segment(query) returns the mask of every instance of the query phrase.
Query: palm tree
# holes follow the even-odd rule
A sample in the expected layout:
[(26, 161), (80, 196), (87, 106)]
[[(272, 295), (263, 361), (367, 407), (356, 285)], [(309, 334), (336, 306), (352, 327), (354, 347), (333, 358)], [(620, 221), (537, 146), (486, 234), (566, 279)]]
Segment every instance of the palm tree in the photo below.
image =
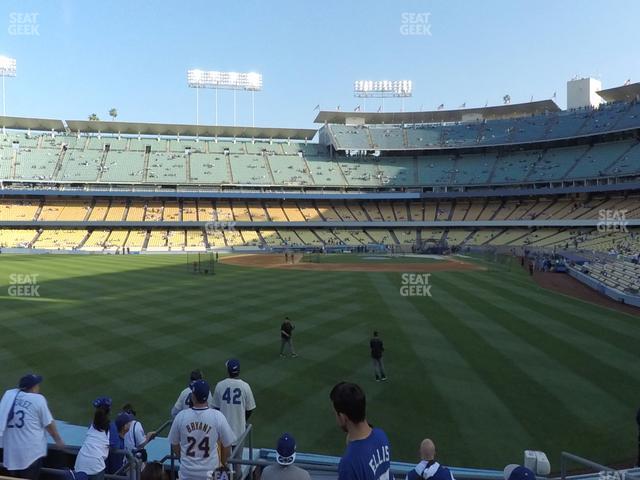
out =
[(117, 117), (118, 113), (116, 108), (111, 108), (108, 112), (109, 116), (113, 117), (112, 118), (112, 122)]
[(98, 116), (94, 113), (93, 113), (89, 115), (88, 120), (91, 121), (98, 121), (100, 120)]

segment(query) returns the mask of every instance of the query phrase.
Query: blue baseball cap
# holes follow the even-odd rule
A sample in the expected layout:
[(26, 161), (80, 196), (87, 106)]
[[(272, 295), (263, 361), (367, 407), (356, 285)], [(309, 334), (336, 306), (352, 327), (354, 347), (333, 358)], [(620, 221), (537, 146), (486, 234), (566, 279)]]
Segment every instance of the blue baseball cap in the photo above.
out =
[(116, 418), (115, 422), (117, 430), (121, 431), (126, 424), (134, 420), (135, 418), (132, 414), (125, 412), (121, 412)]
[(238, 374), (240, 371), (240, 364), (239, 360), (235, 359), (229, 359), (225, 364), (229, 373), (232, 374)]
[(535, 480), (536, 478), (534, 472), (527, 468), (516, 464), (510, 464), (505, 467), (504, 472), (504, 480)]
[(19, 389), (24, 390), (28, 390), (41, 383), (44, 378), (40, 375), (31, 373), (23, 376), (19, 381)]
[(112, 400), (110, 397), (103, 396), (96, 398), (92, 403), (93, 407), (96, 408), (107, 408), (107, 409), (111, 408), (112, 404)]
[(202, 403), (206, 402), (209, 396), (210, 392), (210, 388), (208, 383), (204, 380), (197, 380), (192, 382), (190, 386), (192, 392), (192, 396), (195, 397), (196, 402)]
[(295, 460), (296, 450), (296, 443), (294, 437), (287, 433), (284, 433), (279, 439), (277, 445), (277, 454), (276, 459), (277, 463), (284, 466), (292, 464)]

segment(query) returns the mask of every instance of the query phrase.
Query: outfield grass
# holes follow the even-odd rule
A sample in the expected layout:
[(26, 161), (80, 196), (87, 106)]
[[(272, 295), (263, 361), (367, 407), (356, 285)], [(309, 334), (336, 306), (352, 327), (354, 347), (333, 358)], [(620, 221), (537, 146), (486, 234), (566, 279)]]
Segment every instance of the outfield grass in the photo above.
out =
[[(340, 455), (344, 448), (344, 435), (337, 429), (327, 394), (334, 383), (344, 379), (359, 382), (367, 391), (370, 421), (386, 430), (392, 442), (392, 458), (414, 461), (419, 440), (428, 435), (436, 440), (443, 460), (452, 465), (498, 467), (521, 460), (524, 448), (545, 450), (557, 470), (560, 450), (569, 450), (604, 463), (629, 460), (635, 457), (636, 428), (634, 418), (640, 384), (639, 319), (539, 289), (520, 269), (432, 274), (432, 297), (400, 297), (401, 274), (323, 272), (246, 268), (219, 264), (216, 275), (207, 277), (188, 273), (184, 256), (12, 256), (1, 254), (0, 263), (0, 387), (10, 388), (24, 372), (32, 370), (45, 374), (43, 389), (56, 418), (87, 425), (91, 417), (91, 400), (98, 395), (111, 395), (117, 404), (132, 401), (147, 428), (155, 427), (168, 417), (169, 410), (192, 368), (201, 367), (212, 382), (225, 376), (223, 361), (232, 356), (241, 359), (243, 376), (253, 387), (258, 407), (251, 420), (255, 427), (255, 445), (272, 447), (285, 429), (297, 437), (299, 450)], [(368, 355), (368, 338), (375, 327), (385, 342), (389, 382), (375, 383)], [(38, 274), (39, 297), (15, 299), (7, 295), (10, 274)], [(297, 326), (294, 338), (300, 358), (278, 358), (280, 322), (288, 314)]]

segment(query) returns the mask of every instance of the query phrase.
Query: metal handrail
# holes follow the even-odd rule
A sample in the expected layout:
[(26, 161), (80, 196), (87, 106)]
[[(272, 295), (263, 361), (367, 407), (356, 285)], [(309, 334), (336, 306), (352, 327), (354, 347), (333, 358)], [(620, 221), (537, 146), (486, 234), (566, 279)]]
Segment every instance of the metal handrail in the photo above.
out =
[(565, 480), (567, 477), (567, 462), (570, 461), (577, 463), (593, 470), (599, 473), (604, 472), (609, 473), (614, 475), (614, 478), (621, 480), (627, 477), (632, 479), (636, 479), (640, 478), (638, 474), (625, 472), (620, 473), (620, 471), (593, 461), (568, 452), (563, 451), (561, 454), (561, 471), (560, 480)]

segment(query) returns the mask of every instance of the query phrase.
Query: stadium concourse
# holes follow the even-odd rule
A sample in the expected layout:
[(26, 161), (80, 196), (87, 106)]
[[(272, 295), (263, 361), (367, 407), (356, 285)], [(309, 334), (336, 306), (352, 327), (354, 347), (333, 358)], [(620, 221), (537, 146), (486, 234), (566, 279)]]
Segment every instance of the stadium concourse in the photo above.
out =
[[(160, 420), (152, 395), (163, 396), (157, 366), (179, 378), (171, 351), (211, 335), (227, 343), (186, 355), (191, 362), (219, 361), (231, 343), (257, 366), (254, 381), (271, 404), (259, 407), (281, 419), (281, 389), (292, 383), (293, 373), (278, 369), (270, 355), (263, 313), (279, 321), (289, 305), (318, 324), (307, 327), (317, 344), (308, 348), (295, 369), (297, 391), (288, 393), (296, 417), (285, 417), (320, 451), (337, 433), (328, 430), (326, 419), (308, 419), (315, 428), (306, 428), (300, 419), (318, 408), (310, 393), (323, 390), (329, 374), (363, 375), (364, 369), (349, 370), (367, 319), (385, 313), (392, 339), (409, 345), (397, 354), (413, 365), (439, 364), (447, 372), (425, 392), (415, 386), (415, 378), (403, 377), (410, 398), (377, 390), (373, 397), (407, 409), (440, 407), (447, 425), (441, 428), (457, 458), (495, 467), (495, 462), (471, 448), (497, 423), (511, 430), (491, 438), (495, 459), (527, 449), (515, 439), (557, 448), (557, 441), (579, 442), (593, 437), (606, 447), (607, 460), (628, 463), (628, 450), (611, 426), (619, 424), (638, 379), (627, 368), (637, 359), (635, 318), (534, 288), (528, 272), (561, 270), (613, 300), (640, 306), (639, 258), (640, 244), (640, 103), (636, 83), (622, 87), (600, 107), (561, 111), (553, 100), (458, 111), (385, 113), (319, 112), (320, 130), (198, 126), (0, 117), (5, 133), (0, 134), (0, 241), (2, 269), (32, 268), (45, 274), (48, 296), (15, 303), (10, 322), (49, 320), (36, 334), (62, 336), (79, 329), (98, 329), (106, 344), (94, 345), (76, 335), (68, 343), (92, 351), (82, 368), (104, 365), (99, 377), (124, 397), (133, 380), (145, 390), (144, 405)], [(398, 296), (396, 281), (400, 272), (439, 272), (442, 291), (437, 303)], [(181, 256), (149, 254), (220, 253), (225, 281), (214, 285), (193, 274)], [(526, 377), (528, 399), (534, 398), (548, 418), (530, 418), (521, 411), (521, 398), (502, 383)], [(462, 389), (472, 388), (478, 402), (491, 406), (485, 419), (470, 418), (472, 405), (455, 403)], [(25, 366), (38, 349), (37, 335), (25, 350), (6, 353), (14, 365)], [(130, 335), (139, 335), (142, 348), (162, 348), (162, 358), (142, 359)], [(406, 461), (415, 447), (389, 433)], [(341, 319), (356, 315), (361, 321), (345, 326), (338, 339), (333, 330)], [(114, 313), (141, 318), (149, 324), (136, 326), (114, 317)], [(29, 260), (11, 253), (74, 253), (70, 256), (45, 255)], [(80, 399), (70, 399), (65, 419), (82, 410)], [(65, 377), (67, 392), (55, 392), (58, 403), (79, 385)], [(547, 436), (546, 432), (568, 418), (574, 426)], [(176, 336), (175, 327), (189, 319), (190, 330)], [(398, 418), (383, 410), (378, 416), (397, 426)], [(371, 256), (366, 262), (348, 260), (355, 252)], [(512, 364), (503, 349), (524, 354)], [(346, 362), (334, 365), (328, 355), (333, 351)], [(484, 471), (477, 478), (495, 479), (499, 472)], [(128, 371), (130, 361), (140, 362), (141, 372)], [(580, 397), (565, 401), (575, 384)], [(212, 325), (210, 315), (229, 316)], [(275, 438), (273, 424), (261, 427)], [(81, 254), (119, 254), (91, 258)], [(622, 387), (600, 388), (609, 381)], [(394, 258), (394, 265), (384, 264), (384, 257)], [(247, 321), (252, 333), (238, 327)], [(171, 308), (159, 307), (169, 297)], [(333, 263), (332, 254), (346, 255)]]

